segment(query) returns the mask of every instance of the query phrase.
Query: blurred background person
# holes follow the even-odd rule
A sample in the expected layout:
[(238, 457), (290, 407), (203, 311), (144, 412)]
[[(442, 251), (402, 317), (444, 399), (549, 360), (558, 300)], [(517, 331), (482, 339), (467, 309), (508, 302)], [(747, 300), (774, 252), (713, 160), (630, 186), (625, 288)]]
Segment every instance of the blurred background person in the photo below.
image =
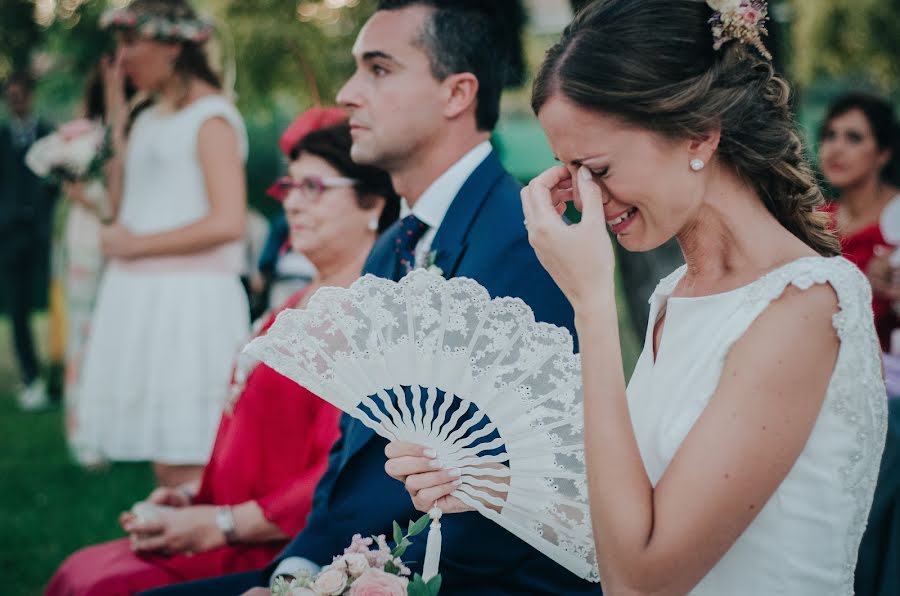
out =
[[(68, 200), (63, 205), (64, 212), (62, 238), (62, 276), (66, 330), (65, 365), (63, 394), (66, 413), (66, 434), (71, 443), (76, 431), (75, 406), (82, 362), (104, 262), (100, 239), (102, 224), (111, 220), (113, 212), (104, 181), (98, 177), (90, 180), (64, 183), (62, 197)], [(105, 123), (107, 119), (103, 73), (110, 58), (106, 57), (92, 72), (87, 80), (81, 113), (81, 117), (93, 122)], [(121, 91), (125, 96), (134, 93), (131, 89)]]
[(880, 224), (882, 213), (892, 200), (900, 198), (900, 192), (895, 181), (899, 130), (891, 104), (882, 99), (862, 93), (851, 93), (840, 98), (829, 108), (820, 132), (820, 155), (821, 169), (826, 181), (837, 193), (837, 198), (827, 207), (833, 215), (835, 228), (840, 238), (843, 254), (868, 274), (873, 290), (873, 308), (877, 330), (883, 351), (890, 351), (890, 335), (900, 322), (890, 302), (900, 299), (900, 272), (890, 265), (888, 255), (895, 247), (885, 240)]
[[(135, 0), (125, 9), (106, 12), (103, 22), (116, 34), (117, 60), (110, 68), (128, 77), (138, 91), (154, 96), (154, 103), (137, 116), (125, 142), (121, 119), (111, 123), (117, 155), (124, 155), (121, 201), (115, 222), (101, 231), (102, 248), (109, 261), (101, 283), (83, 367), (77, 409), (78, 445), (83, 461), (153, 461), (158, 484), (172, 487), (198, 478), (208, 458), (227, 391), (232, 357), (246, 336), (249, 323), (247, 298), (240, 281), (246, 208), (244, 168), (248, 145), (242, 118), (232, 103), (222, 94), (219, 77), (212, 70), (202, 44), (212, 35), (212, 26), (199, 18), (184, 0)], [(111, 187), (112, 204), (119, 204)]]
[[(266, 301), (272, 307), (279, 305), (289, 296), (309, 284), (316, 274), (315, 267), (306, 256), (292, 248), (289, 242), (289, 227), (284, 214), (279, 214), (272, 221), (267, 239), (259, 260), (259, 266), (264, 282)], [(315, 106), (309, 109), (295, 119), (282, 133), (278, 145), (286, 159), (290, 159), (292, 152), (298, 141), (312, 130), (337, 124), (346, 120), (346, 112), (340, 108)], [(275, 184), (266, 192), (270, 196), (277, 199), (283, 191)]]
[(27, 411), (42, 409), (50, 404), (33, 338), (30, 319), (35, 307), (46, 302), (46, 298), (35, 301), (35, 291), (48, 289), (52, 214), (57, 191), (56, 187), (43, 181), (26, 166), (24, 159), (28, 150), (36, 140), (52, 132), (52, 127), (32, 113), (34, 82), (26, 73), (15, 73), (5, 81), (4, 90), (9, 116), (8, 122), (0, 124), (0, 291), (4, 298), (4, 306), (11, 320), (15, 353), (18, 361), (22, 388), (17, 394), (18, 406)]
[[(119, 520), (130, 537), (82, 549), (65, 561), (48, 585), (47, 596), (119, 596), (167, 584), (263, 567), (277, 554), (286, 540), (304, 528), (316, 483), (326, 468), (329, 451), (338, 434), (340, 411), (263, 364), (239, 360), (232, 384), (233, 399), (222, 417), (213, 454), (198, 488), (190, 484), (177, 488), (158, 488), (148, 498), (148, 502), (171, 508), (159, 511), (157, 521), (141, 520), (132, 513), (124, 513)], [(293, 249), (307, 253), (319, 273), (309, 286), (290, 297), (264, 324), (256, 335), (264, 334), (281, 310), (304, 307), (316, 289), (325, 286), (347, 287), (358, 278), (375, 238), (398, 218), (400, 202), (386, 173), (376, 168), (354, 164), (350, 158), (351, 135), (347, 123), (311, 132), (292, 149), (289, 175), (276, 183), (284, 204)]]

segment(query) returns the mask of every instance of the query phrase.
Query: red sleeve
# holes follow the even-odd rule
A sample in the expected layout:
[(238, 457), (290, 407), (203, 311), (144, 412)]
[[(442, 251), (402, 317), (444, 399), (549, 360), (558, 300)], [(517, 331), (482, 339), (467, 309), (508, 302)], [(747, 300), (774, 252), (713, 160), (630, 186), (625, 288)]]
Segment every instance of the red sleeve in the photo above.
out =
[[(306, 436), (306, 455), (303, 469), (256, 500), (265, 517), (280, 528), (287, 536), (294, 536), (305, 527), (307, 517), (312, 507), (313, 494), (317, 483), (326, 470), (329, 451), (339, 435), (338, 423), (340, 416), (340, 411), (306, 390), (298, 387), (306, 395), (301, 398), (312, 403), (314, 411), (302, 421), (295, 421), (297, 428), (293, 431)], [(293, 457), (296, 455), (282, 453), (280, 457)], [(299, 399), (295, 394), (291, 399)]]

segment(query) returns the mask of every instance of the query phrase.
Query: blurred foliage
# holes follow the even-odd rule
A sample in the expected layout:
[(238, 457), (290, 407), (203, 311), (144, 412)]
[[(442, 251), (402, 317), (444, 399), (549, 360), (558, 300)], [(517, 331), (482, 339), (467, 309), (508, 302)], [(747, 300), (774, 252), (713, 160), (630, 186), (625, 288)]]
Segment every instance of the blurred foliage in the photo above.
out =
[(900, 0), (790, 0), (793, 16), (793, 75), (799, 83), (808, 84), (821, 78), (845, 77), (868, 79), (884, 89), (896, 88), (900, 79)]

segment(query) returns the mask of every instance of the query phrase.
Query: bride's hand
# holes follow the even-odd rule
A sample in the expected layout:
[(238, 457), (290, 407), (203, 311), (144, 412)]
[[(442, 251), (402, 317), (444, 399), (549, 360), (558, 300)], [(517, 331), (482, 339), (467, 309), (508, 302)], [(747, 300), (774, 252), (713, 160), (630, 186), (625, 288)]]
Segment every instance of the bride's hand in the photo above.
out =
[(385, 453), (388, 458), (384, 468), (389, 475), (404, 484), (417, 510), (428, 513), (435, 506), (445, 513), (456, 513), (473, 510), (451, 494), (461, 484), (459, 470), (441, 470), (440, 462), (436, 460), (434, 452), (419, 445), (399, 442), (392, 442), (387, 445)]
[[(602, 190), (596, 183), (590, 170), (583, 166), (578, 170), (577, 180), (573, 180), (568, 168), (557, 166), (546, 171), (534, 179), (521, 192), (529, 239), (541, 263), (553, 278), (577, 311), (581, 305), (592, 300), (602, 289), (612, 290), (615, 258), (605, 219)], [(570, 199), (582, 213), (581, 223), (569, 225), (559, 217)]]

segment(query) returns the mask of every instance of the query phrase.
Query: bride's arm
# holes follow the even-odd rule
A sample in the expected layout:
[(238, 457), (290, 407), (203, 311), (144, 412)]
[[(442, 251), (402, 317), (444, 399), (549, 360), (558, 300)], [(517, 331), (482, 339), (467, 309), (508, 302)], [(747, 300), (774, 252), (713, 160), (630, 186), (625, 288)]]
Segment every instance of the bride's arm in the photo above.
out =
[(201, 127), (198, 136), (198, 153), (209, 201), (209, 212), (201, 219), (188, 225), (169, 231), (145, 235), (135, 235), (119, 223), (105, 228), (102, 233), (104, 252), (111, 257), (132, 258), (193, 253), (243, 238), (246, 214), (245, 174), (235, 130), (222, 118), (208, 119)]
[[(532, 240), (543, 262), (573, 302), (582, 350), (586, 448), (590, 502), (597, 553), (604, 590), (612, 594), (684, 594), (697, 585), (749, 525), (790, 470), (807, 441), (820, 410), (837, 355), (838, 340), (830, 320), (838, 305), (831, 286), (818, 286), (802, 292), (791, 287), (761, 315), (728, 354), (717, 389), (655, 488), (651, 485), (640, 456), (626, 401), (613, 283), (612, 249), (606, 233), (599, 187), (592, 182), (577, 181), (584, 206), (584, 223), (569, 228), (558, 224), (548, 193), (533, 184), (523, 195)], [(584, 256), (574, 263), (571, 254)]]

